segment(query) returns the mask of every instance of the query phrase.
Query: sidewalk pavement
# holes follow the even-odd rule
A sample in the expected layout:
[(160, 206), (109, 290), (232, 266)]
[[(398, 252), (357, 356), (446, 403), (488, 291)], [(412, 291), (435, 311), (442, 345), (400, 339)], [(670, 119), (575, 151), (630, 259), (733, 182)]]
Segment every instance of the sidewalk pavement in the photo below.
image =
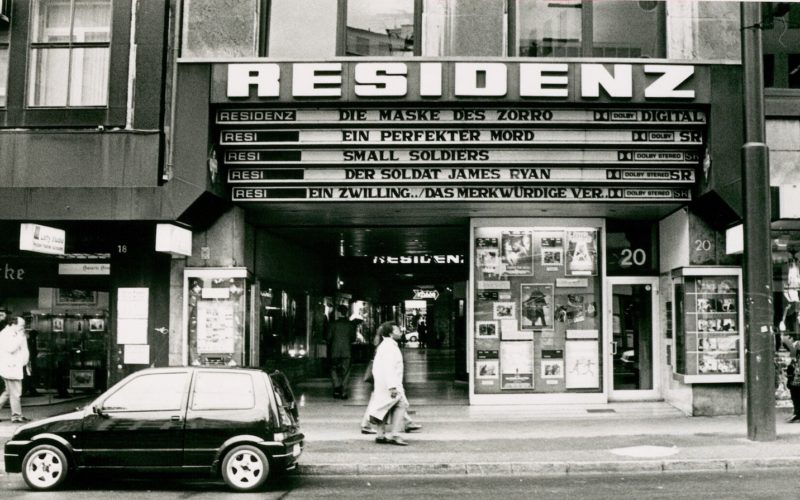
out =
[[(785, 424), (789, 409), (777, 409), (777, 440), (772, 442), (752, 442), (747, 440), (746, 416), (689, 417), (665, 403), (619, 403), (604, 405), (495, 406), (491, 407), (416, 405), (412, 417), (424, 426), (421, 432), (404, 435), (410, 444), (406, 447), (375, 443), (373, 435), (361, 435), (359, 425), (365, 406), (327, 400), (300, 407), (301, 427), (306, 436), (306, 448), (300, 459), (299, 474), (306, 475), (559, 475), (597, 473), (620, 473), (712, 470), (733, 472), (764, 468), (800, 466), (800, 424)], [(38, 419), (70, 410), (89, 399), (24, 409), (27, 416)], [(18, 424), (9, 423), (5, 409), (0, 411), (0, 441), (6, 441)]]
[(374, 443), (374, 435), (361, 435), (359, 425), (365, 407), (330, 403), (319, 403), (300, 408), (301, 427), (306, 435), (306, 448), (300, 460), (300, 473), (317, 475), (446, 474), (481, 475), (528, 475), (716, 470), (733, 472), (748, 469), (800, 466), (800, 424), (785, 424), (789, 409), (778, 409), (776, 415), (778, 440), (766, 443), (748, 441), (746, 416), (689, 417), (665, 403), (623, 403), (593, 406), (579, 405), (535, 406), (416, 406), (415, 421), (424, 425), (421, 432), (404, 435), (410, 445), (405, 447)]

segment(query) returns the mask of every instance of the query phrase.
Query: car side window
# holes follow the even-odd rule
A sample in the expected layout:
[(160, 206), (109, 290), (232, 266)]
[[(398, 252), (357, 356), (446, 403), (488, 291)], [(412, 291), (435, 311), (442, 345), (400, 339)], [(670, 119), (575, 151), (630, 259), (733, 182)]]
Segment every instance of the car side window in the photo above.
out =
[(201, 372), (197, 374), (191, 404), (191, 410), (213, 410), (246, 409), (255, 408), (255, 397), (252, 376), (247, 373)]
[(178, 373), (166, 373), (142, 375), (132, 380), (105, 400), (102, 408), (107, 411), (139, 411), (180, 410), (189, 374), (184, 372)]

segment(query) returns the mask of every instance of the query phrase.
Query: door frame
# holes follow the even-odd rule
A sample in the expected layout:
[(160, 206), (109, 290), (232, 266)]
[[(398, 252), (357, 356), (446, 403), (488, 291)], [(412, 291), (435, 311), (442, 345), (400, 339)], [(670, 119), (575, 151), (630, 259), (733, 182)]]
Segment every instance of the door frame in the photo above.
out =
[[(661, 337), (659, 308), (659, 277), (630, 277), (607, 277), (605, 283), (603, 291), (605, 308), (604, 321), (604, 357), (606, 387), (609, 401), (633, 401), (656, 400), (662, 399), (661, 388), (661, 365), (660, 361), (661, 349)], [(652, 344), (653, 380), (653, 388), (642, 390), (615, 390), (613, 386), (613, 318), (613, 297), (612, 290), (614, 285), (651, 285)]]

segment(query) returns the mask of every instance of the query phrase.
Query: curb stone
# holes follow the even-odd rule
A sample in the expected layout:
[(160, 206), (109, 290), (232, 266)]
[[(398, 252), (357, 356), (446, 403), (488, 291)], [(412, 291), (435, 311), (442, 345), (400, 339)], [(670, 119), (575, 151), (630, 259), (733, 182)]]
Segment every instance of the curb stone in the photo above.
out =
[(663, 465), (661, 461), (593, 461), (591, 462), (568, 462), (567, 474), (586, 474), (609, 473), (646, 472), (663, 472)]
[(689, 459), (681, 460), (558, 462), (458, 463), (435, 463), (359, 464), (299, 464), (296, 474), (320, 476), (351, 475), (368, 476), (391, 475), (441, 475), (504, 476), (508, 475), (529, 476), (616, 473), (690, 472), (695, 471), (739, 471), (761, 469), (800, 467), (800, 457), (782, 457), (743, 459)]
[(721, 470), (727, 470), (727, 459), (683, 459), (681, 460), (666, 460), (663, 462), (664, 468), (663, 466), (664, 471), (690, 471), (703, 470), (707, 471), (712, 470), (716, 471)]

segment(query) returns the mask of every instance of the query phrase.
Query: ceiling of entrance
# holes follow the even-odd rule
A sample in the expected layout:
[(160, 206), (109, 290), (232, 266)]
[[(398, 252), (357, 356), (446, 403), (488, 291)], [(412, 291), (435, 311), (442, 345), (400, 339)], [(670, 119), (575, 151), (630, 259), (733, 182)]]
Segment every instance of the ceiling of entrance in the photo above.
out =
[(628, 206), (624, 204), (576, 203), (560, 205), (498, 202), (494, 203), (352, 203), (344, 204), (316, 203), (274, 204), (262, 203), (243, 206), (251, 223), (299, 244), (325, 252), (348, 256), (435, 254), (467, 254), (469, 239), (468, 230), (470, 218), (487, 217), (592, 217), (631, 220), (658, 220), (679, 208), (680, 204), (656, 204)]

